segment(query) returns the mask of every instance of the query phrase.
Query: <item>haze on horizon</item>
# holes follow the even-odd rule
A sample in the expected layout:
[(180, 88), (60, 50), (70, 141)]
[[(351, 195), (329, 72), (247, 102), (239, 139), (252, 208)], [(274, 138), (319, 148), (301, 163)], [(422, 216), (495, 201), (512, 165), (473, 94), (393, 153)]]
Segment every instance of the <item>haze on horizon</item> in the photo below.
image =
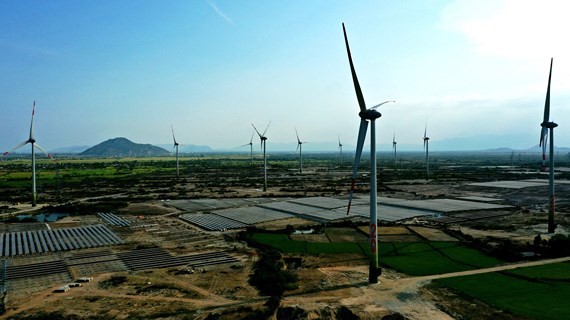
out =
[[(35, 136), (39, 144), (47, 150), (74, 145), (94, 145), (113, 137), (125, 137), (137, 143), (167, 144), (172, 142), (170, 124), (174, 126), (178, 143), (204, 145), (219, 149), (230, 149), (249, 142), (252, 122), (259, 128), (273, 121), (267, 133), (269, 151), (272, 143), (296, 143), (295, 126), (304, 142), (334, 142), (340, 136), (344, 145), (355, 145), (359, 121), (357, 104), (344, 45), (341, 23), (346, 25), (356, 70), (368, 107), (391, 98), (397, 102), (382, 106), (377, 132), (378, 144), (390, 146), (394, 130), (399, 145), (417, 145), (421, 151), (424, 126), (427, 120), (430, 149), (439, 141), (473, 137), (481, 141), (481, 149), (498, 147), (527, 148), (538, 144), (548, 76), (550, 57), (554, 58), (551, 93), (551, 119), (560, 125), (556, 130), (556, 146), (570, 146), (570, 129), (563, 120), (570, 118), (570, 44), (564, 39), (570, 23), (566, 17), (570, 4), (564, 0), (530, 1), (505, 0), (461, 1), (362, 1), (356, 3), (332, 0), (272, 2), (207, 0), (199, 1), (36, 1), (8, 1), (0, 3), (0, 54), (2, 98), (2, 125), (0, 129), (0, 151), (6, 151), (28, 138), (32, 102), (36, 100)], [(312, 151), (310, 143), (302, 150)]]

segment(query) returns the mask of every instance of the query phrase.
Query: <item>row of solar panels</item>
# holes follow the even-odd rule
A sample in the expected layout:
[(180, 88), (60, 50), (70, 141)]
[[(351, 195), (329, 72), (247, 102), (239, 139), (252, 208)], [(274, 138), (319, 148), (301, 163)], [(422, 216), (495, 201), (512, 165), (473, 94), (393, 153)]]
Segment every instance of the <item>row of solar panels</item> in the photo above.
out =
[(126, 220), (111, 213), (98, 213), (97, 215), (109, 224), (114, 226), (125, 227), (130, 226), (131, 222)]
[(11, 256), (17, 256), (35, 254), (39, 253), (63, 251), (120, 244), (124, 242), (104, 225), (94, 225), (91, 226), (45, 230), (27, 231), (7, 233), (0, 234), (0, 256), (6, 257)]
[(53, 261), (39, 263), (26, 265), (14, 266), (6, 267), (5, 280), (10, 280), (33, 277), (42, 276), (51, 274), (62, 273), (69, 273), (67, 266), (64, 261), (60, 260)]
[(149, 249), (143, 249), (120, 253), (117, 255), (126, 266), (131, 270), (140, 270), (188, 265), (194, 267), (201, 267), (220, 264), (238, 262), (238, 260), (224, 252), (214, 252), (202, 253), (185, 256), (173, 256), (163, 249), (157, 248), (153, 248)]
[[(109, 251), (94, 252), (91, 254), (87, 254), (72, 261), (58, 260), (23, 265), (11, 266), (7, 266), (5, 269), (4, 279), (0, 279), (0, 283), (7, 281), (25, 278), (42, 277), (58, 274), (65, 274), (72, 277), (68, 267), (73, 266), (107, 263), (121, 263), (122, 269), (139, 270), (181, 266), (185, 265), (197, 268), (222, 264), (239, 262), (239, 260), (221, 251), (216, 252), (200, 253), (183, 256), (173, 256), (166, 251), (160, 248), (152, 248), (124, 252), (122, 253), (114, 254)], [(104, 259), (97, 261), (91, 261), (88, 259), (82, 262), (78, 261), (90, 257), (99, 257)]]

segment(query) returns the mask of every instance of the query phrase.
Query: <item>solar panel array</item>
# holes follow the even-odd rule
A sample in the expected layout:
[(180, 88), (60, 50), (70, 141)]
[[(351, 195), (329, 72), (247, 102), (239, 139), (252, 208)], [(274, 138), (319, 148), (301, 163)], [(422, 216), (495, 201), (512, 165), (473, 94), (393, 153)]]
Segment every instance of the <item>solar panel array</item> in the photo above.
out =
[(311, 206), (324, 209), (334, 209), (348, 206), (348, 199), (339, 199), (327, 197), (307, 197), (305, 198), (301, 198), (290, 200), (288, 201), (290, 202), (304, 205)]
[(97, 215), (109, 224), (114, 226), (125, 227), (130, 226), (131, 222), (126, 220), (111, 213), (98, 213)]
[(240, 208), (227, 209), (215, 211), (214, 210), (213, 214), (217, 215), (233, 220), (241, 222), (248, 225), (270, 221), (290, 218), (293, 216), (290, 214), (276, 211), (261, 207), (242, 207)]
[(192, 213), (188, 214), (184, 214), (179, 216), (179, 218), (186, 221), (199, 226), (208, 230), (215, 231), (220, 231), (226, 229), (245, 228), (247, 224), (237, 221), (213, 214)]
[(70, 274), (66, 264), (63, 260), (54, 260), (54, 261), (31, 264), (15, 266), (10, 266), (6, 267), (5, 280), (7, 281), (21, 278), (38, 277), (52, 274), (63, 273)]
[[(383, 221), (391, 222), (408, 219), (416, 217), (425, 216), (432, 216), (436, 213), (423, 210), (419, 210), (411, 208), (399, 207), (379, 204), (377, 208), (377, 216), (378, 220)], [(350, 217), (356, 215), (365, 218), (369, 219), (370, 215), (370, 209), (369, 205), (355, 205), (351, 207), (350, 213)], [(343, 209), (338, 209), (337, 212), (341, 213), (346, 215), (346, 211), (343, 207)]]
[(123, 241), (104, 225), (94, 225), (92, 226), (30, 231), (3, 233), (0, 234), (0, 256), (6, 257), (13, 256), (19, 256), (49, 252), (54, 252), (121, 244)]
[(173, 267), (184, 265), (188, 265), (194, 267), (202, 267), (221, 264), (238, 262), (239, 260), (223, 252), (212, 252), (195, 254), (184, 256), (173, 256), (166, 251), (160, 248), (150, 248), (148, 249), (134, 250), (117, 254), (117, 255), (129, 269), (135, 271), (140, 270), (160, 268)]

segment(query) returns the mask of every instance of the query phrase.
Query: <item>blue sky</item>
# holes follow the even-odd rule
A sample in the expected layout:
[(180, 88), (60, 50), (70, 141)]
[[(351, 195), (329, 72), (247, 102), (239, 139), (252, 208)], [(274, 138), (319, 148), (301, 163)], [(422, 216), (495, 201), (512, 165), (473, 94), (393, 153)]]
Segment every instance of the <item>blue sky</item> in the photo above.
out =
[[(570, 146), (570, 129), (564, 120), (570, 118), (570, 46), (565, 33), (570, 29), (570, 22), (565, 15), (570, 8), (566, 1), (519, 1), (515, 0), (435, 1), (206, 1), (4, 1), (0, 2), (0, 102), (1, 108), (0, 149), (7, 150), (27, 138), (32, 102), (36, 100), (35, 132), (38, 143), (47, 149), (76, 145), (93, 145), (113, 137), (125, 137), (139, 143), (171, 143), (171, 123), (181, 144), (208, 145), (215, 148), (230, 148), (247, 143), (251, 135), (251, 123), (263, 128), (270, 121), (268, 150), (272, 143), (295, 142), (295, 126), (303, 140), (314, 143), (335, 141), (339, 135), (345, 144), (355, 144), (359, 122), (357, 104), (343, 40), (341, 23), (345, 22), (358, 77), (368, 106), (392, 99), (398, 102), (384, 105), (376, 136), (380, 144), (390, 144), (394, 130), (400, 144), (417, 145), (421, 151), (424, 126), (427, 120), (431, 148), (437, 149), (437, 142), (460, 138), (484, 137), (481, 147), (504, 147), (526, 148), (538, 143), (550, 58), (554, 57), (551, 106), (551, 118), (560, 125), (556, 132), (556, 145)], [(309, 152), (311, 143), (303, 148)]]

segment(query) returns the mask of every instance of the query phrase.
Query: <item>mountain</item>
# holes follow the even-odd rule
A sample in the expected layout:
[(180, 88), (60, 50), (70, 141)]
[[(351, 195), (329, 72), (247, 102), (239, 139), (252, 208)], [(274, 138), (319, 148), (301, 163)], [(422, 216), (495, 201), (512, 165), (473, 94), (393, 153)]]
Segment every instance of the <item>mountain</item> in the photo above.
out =
[(162, 148), (148, 144), (137, 144), (125, 138), (120, 137), (105, 141), (84, 151), (79, 154), (81, 156), (94, 156), (117, 157), (138, 157), (161, 156), (170, 155), (170, 152)]

